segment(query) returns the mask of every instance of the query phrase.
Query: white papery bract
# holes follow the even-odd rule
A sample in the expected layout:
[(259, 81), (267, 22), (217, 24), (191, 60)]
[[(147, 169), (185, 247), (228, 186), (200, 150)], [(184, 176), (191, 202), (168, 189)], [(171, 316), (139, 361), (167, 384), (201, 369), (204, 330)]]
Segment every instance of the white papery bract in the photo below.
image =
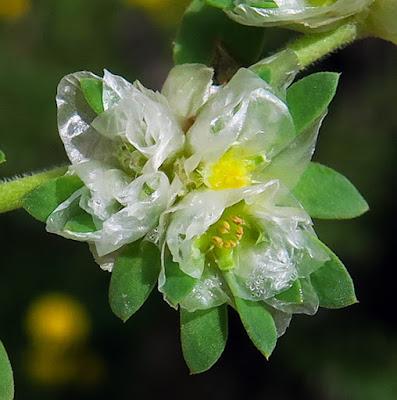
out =
[(274, 0), (274, 7), (261, 6), (259, 1), (257, 2), (250, 0), (236, 0), (233, 7), (225, 11), (229, 17), (239, 23), (254, 26), (290, 26), (306, 28), (313, 30), (324, 30), (332, 28), (338, 22), (363, 11), (374, 1), (372, 0)]
[(205, 163), (214, 162), (232, 146), (244, 148), (247, 155), (265, 155), (269, 159), (288, 143), (294, 137), (294, 130), (293, 123), (286, 104), (274, 94), (272, 88), (252, 71), (242, 68), (235, 75), (228, 84), (218, 90), (207, 102), (202, 108), (195, 121), (187, 134), (188, 146), (196, 163), (201, 161)]
[[(275, 295), (287, 290), (299, 279), (305, 279), (328, 260), (328, 256), (323, 249), (310, 240), (310, 236), (314, 234), (310, 217), (291, 196), (286, 188), (281, 187), (279, 180), (273, 180), (263, 184), (254, 185), (247, 188), (222, 191), (203, 190), (191, 193), (174, 209), (167, 235), (167, 244), (173, 258), (184, 272), (199, 280), (191, 292), (179, 304), (190, 311), (214, 307), (229, 301), (229, 293), (221, 271), (234, 275), (237, 291), (233, 294), (250, 301), (263, 301), (282, 312), (292, 312), (291, 305), (275, 300)], [(309, 283), (305, 289), (306, 301), (300, 307), (301, 312), (314, 313), (318, 306), (318, 300)], [(234, 246), (220, 249), (217, 245), (217, 240), (222, 240), (225, 246), (232, 236)], [(225, 267), (224, 260), (232, 264)], [(239, 236), (238, 231), (245, 232)]]
[[(57, 97), (59, 132), (72, 165), (69, 170), (80, 177), (85, 186), (58, 207), (48, 218), (47, 230), (65, 237), (88, 242), (96, 259), (107, 269), (111, 269), (115, 254), (122, 246), (142, 238), (156, 230), (161, 215), (176, 198), (176, 190), (180, 185), (177, 177), (170, 179), (160, 168), (166, 162), (170, 162), (183, 148), (184, 141), (183, 126), (185, 116), (182, 109), (186, 104), (177, 100), (173, 88), (178, 85), (179, 74), (171, 73), (167, 84), (172, 90), (164, 90), (165, 96), (146, 89), (138, 82), (133, 84), (106, 71), (102, 79), (88, 72), (80, 72), (65, 77), (59, 85)], [(212, 70), (204, 66), (186, 66), (191, 80), (190, 87), (186, 87), (186, 82), (179, 81), (184, 87), (183, 94), (197, 100), (189, 114), (195, 111), (208, 96), (206, 92), (212, 77)], [(87, 79), (97, 81), (103, 85), (102, 101), (104, 110), (98, 115), (89, 105), (81, 87), (82, 81)], [(78, 213), (86, 213), (91, 216), (95, 228), (77, 232), (69, 229), (67, 223)], [(201, 76), (205, 78), (204, 89)]]

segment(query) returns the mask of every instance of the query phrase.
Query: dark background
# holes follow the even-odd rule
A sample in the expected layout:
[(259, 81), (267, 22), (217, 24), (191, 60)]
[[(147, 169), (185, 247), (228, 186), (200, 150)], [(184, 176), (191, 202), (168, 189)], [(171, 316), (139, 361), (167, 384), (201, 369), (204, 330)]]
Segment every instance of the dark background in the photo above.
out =
[[(98, 269), (85, 245), (47, 234), (43, 226), (21, 211), (0, 216), (0, 337), (5, 343), (14, 367), (17, 395), (20, 400), (169, 398), (178, 399), (217, 399), (393, 400), (397, 398), (397, 371), (395, 205), (397, 106), (397, 49), (390, 44), (369, 39), (350, 46), (307, 71), (324, 70), (342, 72), (340, 87), (321, 132), (315, 159), (341, 172), (351, 179), (369, 202), (372, 211), (357, 220), (345, 221), (315, 221), (319, 235), (344, 261), (354, 279), (360, 303), (345, 310), (320, 310), (315, 317), (295, 316), (286, 335), (281, 338), (269, 363), (253, 347), (235, 315), (230, 313), (230, 333), (227, 349), (215, 367), (201, 376), (190, 376), (184, 364), (179, 343), (178, 314), (164, 303), (158, 293), (154, 293), (142, 310), (124, 325), (112, 314), (107, 301), (109, 274)], [(172, 63), (170, 47), (184, 1), (160, 0), (119, 2), (104, 0), (53, 0), (22, 1), (0, 0), (0, 147), (7, 155), (7, 164), (1, 167), (1, 176), (7, 177), (60, 164), (67, 160), (56, 130), (55, 90), (58, 82), (67, 73), (86, 69), (99, 73), (106, 68), (131, 80), (138, 79), (147, 87), (159, 89)], [(61, 293), (78, 301), (91, 327), (89, 338), (80, 340), (66, 337), (63, 350), (54, 358), (48, 354), (55, 351), (31, 324), (28, 330), (26, 320), (33, 303), (49, 293)], [(41, 372), (37, 372), (38, 351), (43, 361)], [(72, 372), (62, 370), (70, 364)]]

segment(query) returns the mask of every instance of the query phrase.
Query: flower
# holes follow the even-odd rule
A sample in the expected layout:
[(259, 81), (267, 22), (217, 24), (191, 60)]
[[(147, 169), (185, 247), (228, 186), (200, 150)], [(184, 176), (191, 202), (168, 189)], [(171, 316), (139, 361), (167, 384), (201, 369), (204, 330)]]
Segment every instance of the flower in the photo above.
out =
[[(275, 94), (273, 88), (248, 69), (240, 69), (230, 82), (216, 91), (200, 109), (186, 136), (186, 159), (183, 166), (195, 188), (168, 211), (169, 224), (166, 232), (165, 267), (160, 278), (159, 287), (168, 302), (176, 306), (166, 291), (167, 271), (167, 262), (175, 262), (185, 274), (196, 279), (196, 283), (185, 297), (178, 304), (191, 312), (215, 307), (225, 303), (234, 304), (230, 296), (267, 303), (274, 313), (280, 314), (279, 334), (284, 331), (286, 322), (292, 312), (316, 313), (318, 305), (318, 299), (310, 283), (310, 274), (324, 264), (329, 258), (322, 248), (310, 239), (314, 233), (310, 217), (290, 192), (309, 162), (313, 153), (321, 118), (302, 135), (297, 136), (292, 118), (285, 102)], [(276, 297), (297, 284), (299, 284), (304, 299), (298, 306)]]
[(373, 0), (274, 0), (270, 1), (250, 0), (236, 0), (231, 7), (225, 10), (229, 17), (237, 22), (245, 25), (260, 26), (286, 26), (300, 29), (321, 30), (326, 30), (334, 27), (337, 23), (363, 11), (371, 4)]
[[(85, 71), (67, 76), (60, 82), (57, 98), (59, 132), (71, 163), (70, 172), (79, 176), (84, 186), (63, 203), (52, 213), (47, 222), (47, 230), (72, 239), (89, 242), (94, 254), (105, 268), (111, 268), (113, 259), (110, 255), (126, 244), (137, 240), (145, 236), (157, 226), (160, 215), (166, 209), (178, 182), (170, 182), (165, 172), (159, 170), (166, 160), (172, 158), (183, 147), (184, 139), (181, 127), (163, 95), (147, 90), (138, 83), (132, 84), (106, 71), (103, 79)], [(93, 228), (75, 232), (67, 228), (67, 223), (74, 215), (82, 213), (92, 219)], [(98, 104), (86, 94), (95, 87), (100, 88), (101, 92)]]
[[(310, 163), (329, 99), (308, 112), (300, 110), (305, 120), (303, 124), (290, 108), (285, 88), (291, 82), (293, 73), (290, 68), (271, 85), (255, 74), (256, 67), (239, 69), (229, 82), (218, 86), (212, 69), (200, 64), (185, 64), (174, 67), (170, 72), (160, 93), (147, 90), (139, 82), (131, 83), (106, 71), (103, 79), (85, 71), (67, 76), (60, 83), (57, 96), (59, 131), (71, 163), (69, 174), (75, 174), (82, 180), (82, 186), (52, 212), (47, 221), (47, 230), (72, 239), (88, 242), (93, 255), (102, 268), (111, 271), (117, 258), (134, 261), (144, 256), (140, 241), (149, 241), (159, 250), (158, 267), (153, 274), (164, 297), (171, 306), (190, 312), (203, 311), (226, 304), (236, 308), (237, 299), (258, 304), (274, 321), (274, 334), (283, 335), (293, 313), (315, 314), (321, 301), (312, 281), (312, 276), (335, 256), (316, 237), (311, 219), (292, 191)], [(321, 88), (321, 80), (333, 80), (327, 90), (330, 95), (337, 80), (336, 74), (326, 74), (309, 79), (312, 91)], [(347, 282), (348, 292), (343, 304), (355, 302), (354, 292), (343, 266), (338, 266)], [(120, 314), (125, 320), (131, 313), (122, 290), (122, 297)]]

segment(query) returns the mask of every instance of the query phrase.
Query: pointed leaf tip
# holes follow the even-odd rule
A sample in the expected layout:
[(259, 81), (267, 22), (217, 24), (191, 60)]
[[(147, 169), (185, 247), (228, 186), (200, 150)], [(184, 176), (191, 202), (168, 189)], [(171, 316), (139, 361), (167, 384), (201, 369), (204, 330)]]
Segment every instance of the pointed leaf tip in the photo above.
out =
[(363, 214), (369, 210), (369, 206), (363, 197), (359, 192), (347, 178), (330, 168), (317, 163), (311, 162), (293, 191), (293, 193), (311, 217), (322, 219), (348, 219), (357, 217)]
[(253, 302), (236, 297), (235, 299), (236, 309), (247, 333), (256, 348), (264, 355), (266, 359), (269, 359), (276, 345), (277, 339), (277, 329), (273, 318), (271, 314), (261, 302)]
[(127, 245), (117, 258), (112, 274), (109, 291), (109, 299), (111, 308), (115, 315), (125, 322), (135, 313), (140, 309), (147, 299), (152, 291), (157, 281), (160, 271), (160, 253), (156, 245), (146, 241), (141, 241)]
[(310, 75), (296, 82), (287, 90), (287, 103), (295, 124), (297, 135), (312, 125), (317, 120), (326, 113), (327, 109), (336, 93), (339, 80), (340, 74), (331, 72), (319, 72)]
[(49, 181), (30, 192), (23, 198), (22, 205), (25, 210), (36, 219), (42, 222), (45, 222), (54, 210), (74, 193), (83, 186), (82, 181), (76, 176), (66, 175)]
[(355, 293), (354, 284), (352, 279), (346, 268), (341, 261), (327, 246), (314, 236), (311, 236), (312, 240), (323, 247), (328, 254), (330, 258), (324, 265), (310, 276), (311, 282), (319, 298), (321, 308), (322, 307), (332, 309), (340, 309), (357, 303), (358, 301)]
[(183, 355), (191, 374), (198, 374), (206, 371), (212, 367), (218, 360), (222, 354), (226, 345), (228, 333), (228, 324), (227, 305), (222, 306), (206, 310), (199, 310), (191, 313), (184, 309), (180, 309), (181, 340)]

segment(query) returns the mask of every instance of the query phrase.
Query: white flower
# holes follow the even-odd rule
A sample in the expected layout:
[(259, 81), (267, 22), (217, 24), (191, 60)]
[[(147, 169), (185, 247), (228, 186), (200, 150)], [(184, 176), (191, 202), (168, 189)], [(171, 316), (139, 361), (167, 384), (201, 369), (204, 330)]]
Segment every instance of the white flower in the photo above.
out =
[[(208, 190), (192, 192), (181, 201), (172, 211), (171, 221), (167, 233), (167, 244), (174, 261), (178, 263), (183, 272), (199, 280), (192, 292), (179, 305), (192, 311), (216, 306), (228, 301), (228, 291), (222, 276), (222, 272), (232, 273), (237, 283), (239, 297), (254, 301), (264, 301), (283, 311), (287, 311), (285, 303), (274, 301), (274, 296), (290, 288), (297, 279), (308, 277), (328, 259), (328, 255), (310, 240), (310, 235), (314, 235), (311, 219), (277, 179), (244, 188), (218, 191)], [(316, 312), (318, 301), (306, 306), (311, 312)]]
[[(311, 219), (290, 193), (312, 157), (322, 117), (306, 131), (296, 135), (295, 128), (286, 103), (274, 93), (273, 89), (250, 70), (240, 69), (228, 84), (213, 92), (206, 103), (201, 106), (187, 134), (187, 153), (190, 157), (185, 162), (185, 168), (196, 188), (192, 191), (166, 212), (169, 221), (165, 240), (170, 256), (183, 272), (198, 280), (193, 290), (180, 302), (180, 306), (191, 311), (213, 307), (230, 301), (230, 292), (224, 278), (223, 273), (232, 274), (236, 282), (237, 296), (254, 301), (264, 301), (279, 312), (280, 321), (286, 321), (286, 317), (281, 314), (291, 312), (290, 305), (277, 300), (275, 296), (291, 287), (297, 280), (301, 280), (306, 300), (299, 308), (300, 312), (314, 313), (318, 306), (318, 300), (310, 284), (304, 281), (328, 259), (328, 255), (309, 238), (314, 235)], [(159, 289), (163, 292), (166, 276), (164, 269), (159, 280)]]
[[(171, 177), (171, 183), (166, 173), (159, 170), (165, 162), (171, 162), (183, 148), (184, 140), (183, 125), (208, 97), (209, 84), (212, 80), (212, 70), (203, 66), (192, 65), (186, 67), (185, 77), (189, 76), (189, 80), (182, 80), (177, 68), (171, 72), (164, 89), (164, 95), (147, 90), (137, 82), (133, 84), (106, 71), (103, 79), (85, 71), (67, 76), (60, 83), (57, 96), (59, 131), (71, 164), (70, 172), (79, 175), (85, 186), (57, 208), (47, 220), (47, 230), (69, 238), (89, 242), (94, 255), (106, 269), (110, 269), (114, 258), (112, 254), (128, 243), (138, 240), (156, 229), (161, 215), (173, 202), (179, 189), (179, 179)], [(82, 89), (82, 81), (87, 79), (103, 83), (102, 99), (103, 111), (97, 115), (89, 105)], [(67, 222), (82, 211), (91, 216), (95, 228), (78, 232), (68, 229)], [(182, 92), (174, 88), (182, 84)], [(190, 97), (191, 101), (187, 107), (186, 99)]]
[(260, 2), (249, 0), (235, 0), (234, 6), (226, 11), (229, 17), (241, 24), (256, 26), (299, 26), (312, 29), (323, 30), (333, 26), (336, 23), (351, 16), (363, 11), (371, 4), (373, 0), (274, 0), (274, 6), (261, 6)]

